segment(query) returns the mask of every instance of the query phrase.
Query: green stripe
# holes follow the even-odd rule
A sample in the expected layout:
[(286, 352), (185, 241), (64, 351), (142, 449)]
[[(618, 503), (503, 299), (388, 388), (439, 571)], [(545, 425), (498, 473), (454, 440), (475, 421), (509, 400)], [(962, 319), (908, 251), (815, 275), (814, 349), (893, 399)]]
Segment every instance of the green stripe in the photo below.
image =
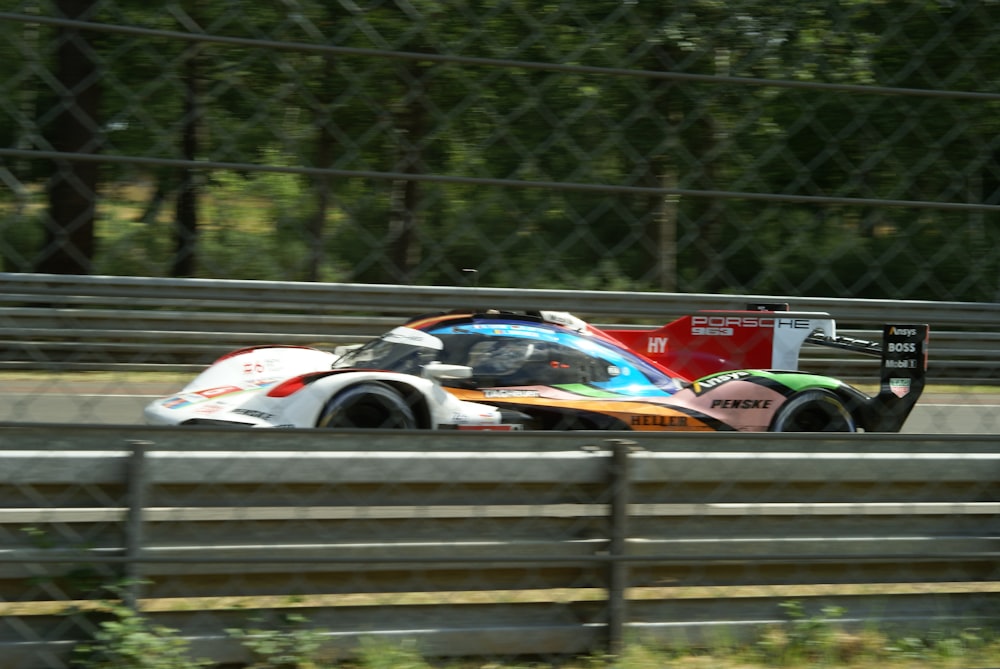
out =
[(615, 398), (622, 397), (618, 394), (583, 384), (560, 384), (553, 387), (580, 395), (589, 397), (600, 398)]
[(767, 379), (778, 383), (796, 392), (808, 388), (818, 387), (833, 390), (843, 385), (841, 381), (833, 378), (804, 372), (771, 372), (760, 370), (751, 371), (754, 377)]

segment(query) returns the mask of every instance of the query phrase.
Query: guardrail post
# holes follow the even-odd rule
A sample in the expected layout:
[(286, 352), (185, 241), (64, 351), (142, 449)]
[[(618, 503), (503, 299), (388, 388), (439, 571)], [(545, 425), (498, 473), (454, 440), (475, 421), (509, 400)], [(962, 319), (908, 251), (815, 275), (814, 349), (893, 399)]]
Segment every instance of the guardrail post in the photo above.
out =
[(627, 620), (627, 609), (628, 565), (624, 558), (627, 548), (630, 492), (629, 453), (636, 443), (628, 440), (615, 439), (609, 441), (611, 448), (611, 457), (609, 469), (610, 516), (609, 575), (608, 600), (608, 640), (609, 652), (613, 655), (619, 654), (623, 649), (625, 628)]
[(125, 582), (123, 596), (125, 605), (138, 612), (138, 604), (141, 594), (142, 569), (139, 560), (143, 551), (144, 533), (144, 515), (148, 482), (146, 467), (146, 450), (153, 442), (139, 440), (129, 440), (131, 452), (127, 468), (126, 493), (125, 544), (125, 553), (126, 561), (124, 571)]

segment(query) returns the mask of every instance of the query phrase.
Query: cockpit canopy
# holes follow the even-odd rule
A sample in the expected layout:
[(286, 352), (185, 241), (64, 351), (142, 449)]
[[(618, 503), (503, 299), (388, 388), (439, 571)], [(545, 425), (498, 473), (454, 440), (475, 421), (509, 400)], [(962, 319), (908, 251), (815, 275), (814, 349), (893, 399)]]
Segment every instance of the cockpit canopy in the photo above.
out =
[(608, 390), (642, 394), (645, 387), (658, 393), (678, 391), (680, 383), (635, 354), (606, 342), (555, 325), (502, 322), (469, 322), (437, 324), (428, 331), (399, 327), (338, 359), (333, 367), (375, 369), (419, 375), (424, 365), (433, 361), (471, 367), (471, 378), (442, 380), (444, 385), (471, 388), (523, 386), (552, 386), (584, 384)]

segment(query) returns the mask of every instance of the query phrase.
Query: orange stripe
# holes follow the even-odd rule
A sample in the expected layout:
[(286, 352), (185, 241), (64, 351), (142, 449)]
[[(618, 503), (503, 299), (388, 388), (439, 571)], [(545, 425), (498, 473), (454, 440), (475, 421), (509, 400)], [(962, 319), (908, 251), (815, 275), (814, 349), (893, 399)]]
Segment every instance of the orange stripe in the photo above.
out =
[(678, 410), (661, 405), (638, 401), (607, 401), (590, 399), (572, 400), (557, 400), (539, 397), (521, 397), (487, 398), (482, 391), (464, 389), (451, 388), (447, 390), (460, 399), (491, 404), (501, 399), (504, 406), (547, 406), (555, 408), (594, 412), (617, 418), (633, 430), (640, 431), (715, 431), (712, 427), (701, 420)]

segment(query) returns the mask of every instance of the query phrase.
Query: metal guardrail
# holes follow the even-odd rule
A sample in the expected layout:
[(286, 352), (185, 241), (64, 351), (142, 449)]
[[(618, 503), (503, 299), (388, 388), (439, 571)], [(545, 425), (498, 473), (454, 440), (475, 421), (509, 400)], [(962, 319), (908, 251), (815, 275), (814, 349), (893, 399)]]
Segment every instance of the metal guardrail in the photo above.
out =
[[(530, 290), (473, 287), (319, 283), (0, 273), (0, 369), (110, 369), (195, 371), (233, 348), (258, 343), (291, 343), (330, 346), (375, 336), (405, 318), (419, 313), (463, 308), (544, 309), (570, 311), (598, 325), (659, 324), (702, 309), (739, 309), (752, 302), (786, 302), (793, 309), (830, 312), (837, 319), (841, 334), (877, 340), (883, 321), (930, 323), (932, 331), (931, 382), (1000, 384), (1000, 305), (989, 303), (866, 300), (780, 296), (650, 293), (607, 291)], [(876, 362), (814, 346), (803, 353), (803, 367), (856, 382), (874, 379)]]
[(781, 622), (780, 604), (794, 598), (818, 616), (823, 606), (844, 606), (853, 625), (940, 630), (1000, 620), (997, 596), (1000, 458), (994, 438), (875, 435), (672, 435), (669, 441), (643, 433), (625, 442), (602, 433), (509, 434), (344, 432), (332, 443), (323, 431), (267, 431), (0, 424), (0, 621), (0, 652), (8, 669), (36, 669), (61, 657), (94, 630), (84, 595), (69, 585), (84, 566), (94, 579), (139, 578), (128, 593), (154, 623), (168, 625), (192, 641), (195, 655), (221, 662), (247, 661), (246, 650), (224, 632), (256, 617), (292, 611), (323, 631), (330, 646), (349, 654), (363, 635), (415, 640), (432, 656), (591, 653), (628, 635), (660, 641), (736, 640)]

